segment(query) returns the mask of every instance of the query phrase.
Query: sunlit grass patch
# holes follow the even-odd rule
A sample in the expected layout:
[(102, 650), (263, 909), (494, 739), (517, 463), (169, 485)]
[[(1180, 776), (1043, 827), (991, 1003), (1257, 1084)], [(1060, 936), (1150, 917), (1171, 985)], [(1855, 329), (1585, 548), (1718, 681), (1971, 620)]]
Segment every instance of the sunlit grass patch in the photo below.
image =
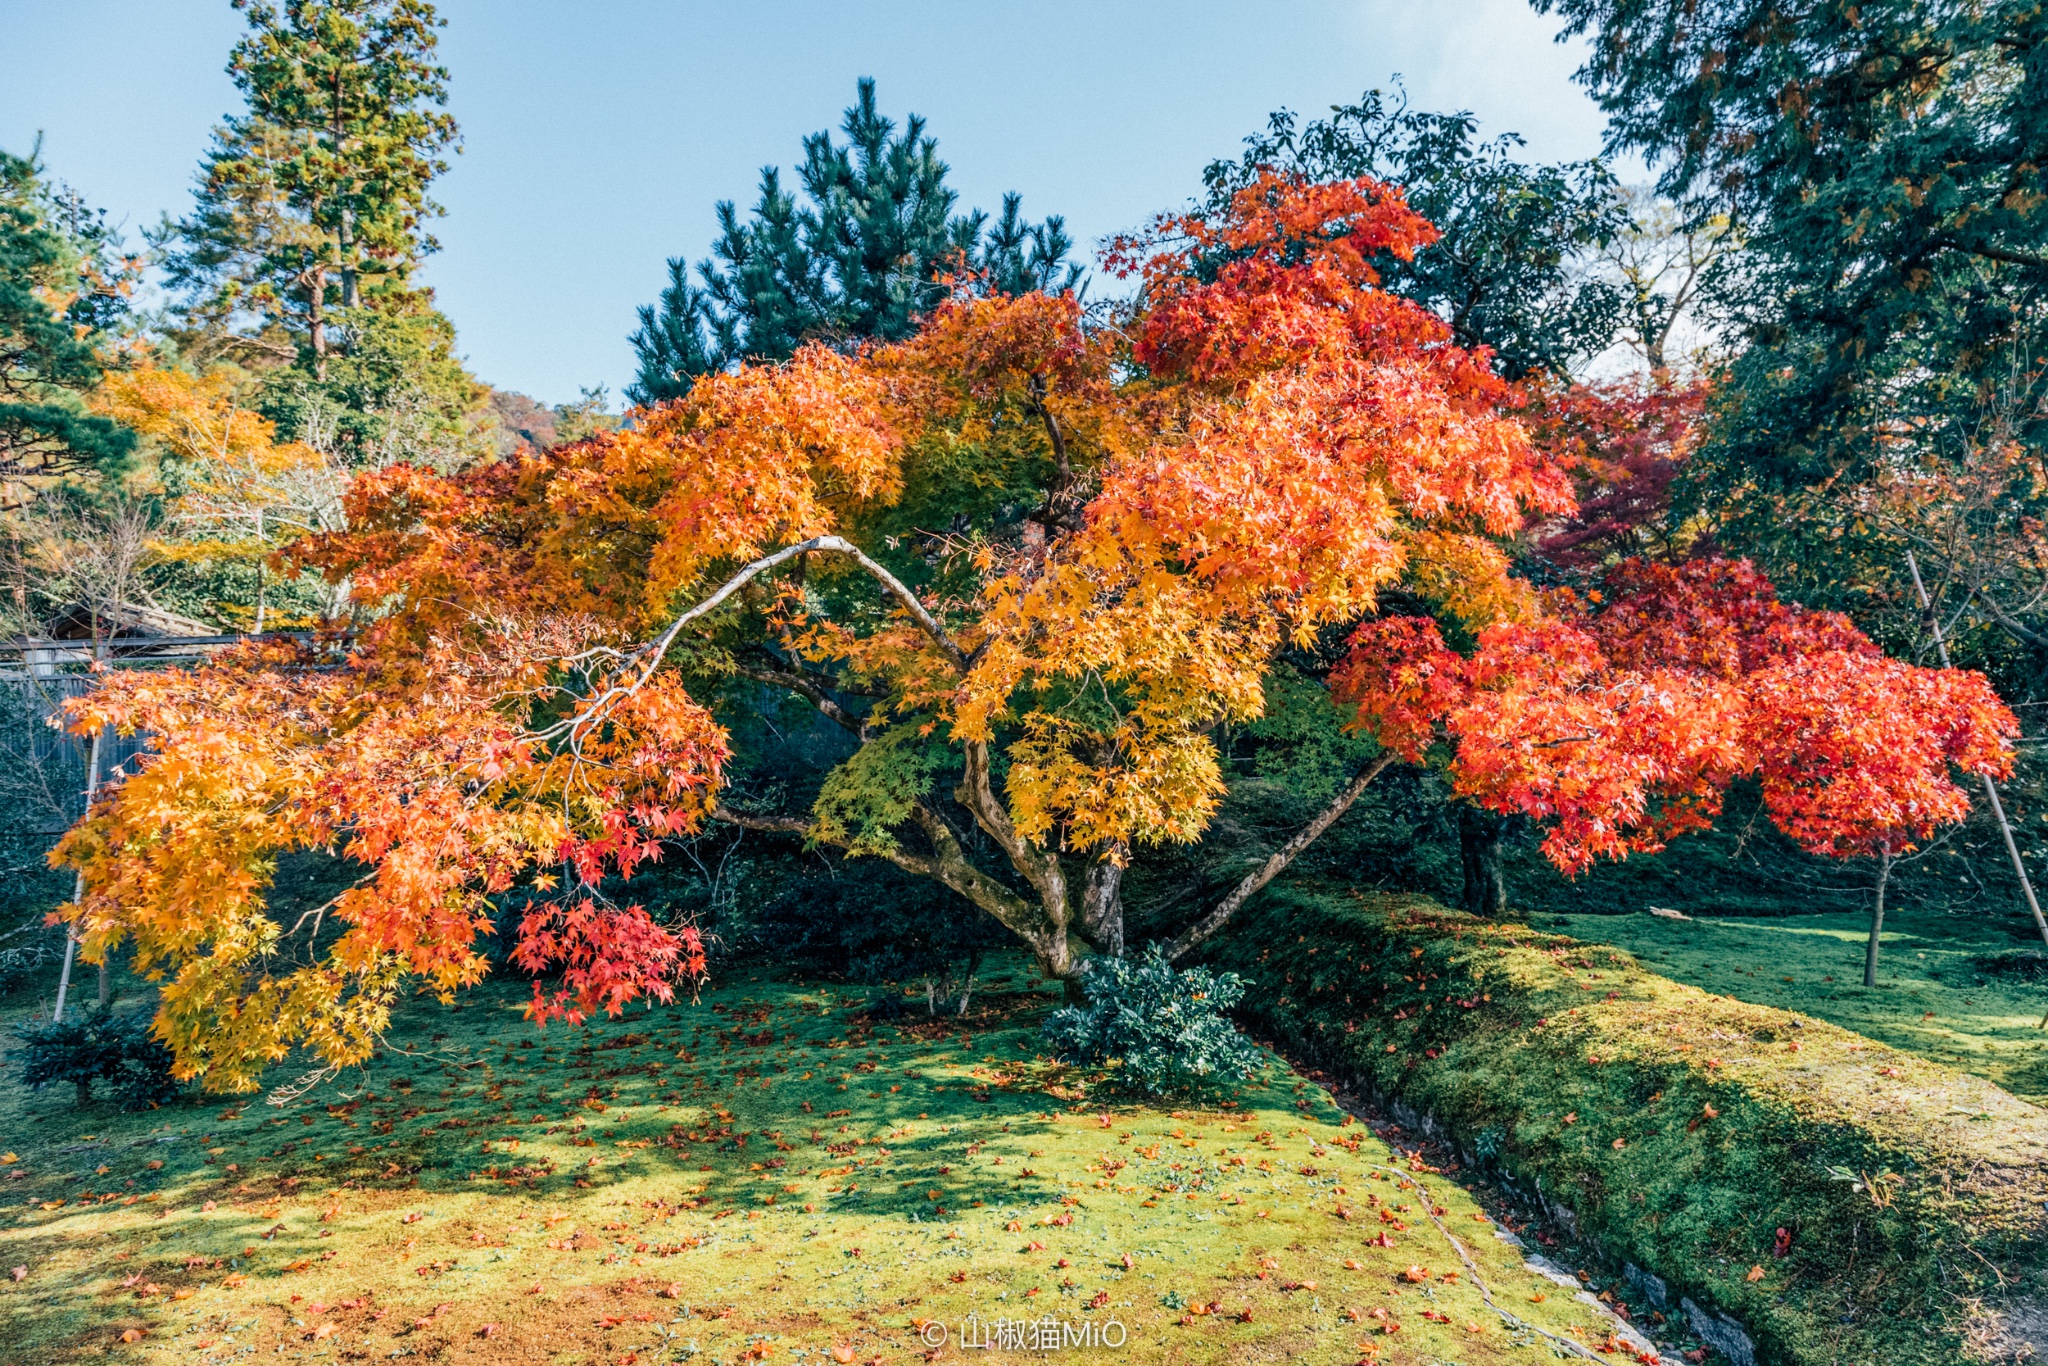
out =
[(1135, 1105), (1104, 1094), (1097, 1078), (1046, 1059), (1037, 1028), (1056, 999), (1013, 964), (966, 1019), (868, 1019), (868, 993), (739, 977), (689, 1005), (538, 1034), (518, 1018), (513, 987), (485, 988), (454, 1009), (415, 1004), (392, 1031), (398, 1052), (284, 1110), (255, 1097), (128, 1116), (7, 1088), (0, 1123), (9, 1163), (0, 1262), (26, 1273), (0, 1282), (1, 1360), (229, 1360), (252, 1352), (362, 1361), (414, 1354), (448, 1360), (566, 1362), (916, 1359), (934, 1323), (956, 1338), (963, 1320), (1118, 1324), (1128, 1360), (1521, 1360), (1520, 1332), (1486, 1309), (1426, 1206), (1426, 1189), (1504, 1303), (1535, 1324), (1598, 1341), (1594, 1315), (1525, 1268), (1461, 1188), (1346, 1120), (1324, 1092), (1276, 1063), (1248, 1087), (1195, 1104)]
[(2048, 1102), (2048, 1035), (2037, 1027), (2048, 1008), (2048, 980), (1997, 970), (2006, 960), (2023, 957), (2031, 947), (1981, 919), (1908, 908), (1888, 914), (1881, 948), (1879, 985), (1871, 990), (1860, 985), (1868, 918), (1851, 914), (1766, 918), (1672, 920), (1648, 915), (1555, 917), (1557, 929), (1581, 939), (1623, 947), (1663, 976), (1737, 999), (1802, 1012), (1906, 1051), (1975, 1073), (2026, 1099)]

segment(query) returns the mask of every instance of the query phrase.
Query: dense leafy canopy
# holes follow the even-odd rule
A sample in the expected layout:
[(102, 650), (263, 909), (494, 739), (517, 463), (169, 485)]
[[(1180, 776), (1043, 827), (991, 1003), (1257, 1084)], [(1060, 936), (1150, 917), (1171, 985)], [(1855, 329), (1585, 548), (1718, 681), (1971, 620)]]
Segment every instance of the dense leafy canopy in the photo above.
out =
[(1492, 809), (1526, 815), (1547, 826), (1543, 850), (1562, 870), (1580, 872), (1596, 859), (1661, 848), (1673, 836), (1711, 824), (1732, 780), (1755, 775), (1772, 821), (1810, 852), (1835, 856), (1898, 854), (1966, 815), (1969, 798), (1951, 779), (1951, 768), (2001, 777), (2010, 772), (2017, 722), (1980, 673), (1919, 668), (1886, 658), (1844, 616), (1785, 605), (1748, 563), (1698, 559), (1675, 567), (1630, 560), (1618, 566), (1586, 601), (1564, 594), (1548, 619), (1488, 625), (1469, 659), (1451, 652), (1429, 620), (1394, 616), (1362, 626), (1336, 682), (1339, 695), (1358, 707), (1358, 723), (1414, 763), (1441, 736), (1456, 747), (1448, 769), (1457, 791)]
[(1437, 239), (1410, 259), (1390, 257), (1378, 263), (1387, 289), (1414, 299), (1448, 319), (1461, 346), (1491, 348), (1502, 373), (1515, 381), (1538, 372), (1556, 380), (1609, 345), (1621, 321), (1625, 300), (1619, 286), (1584, 269), (1585, 254), (1621, 235), (1630, 220), (1614, 176), (1601, 160), (1530, 166), (1516, 157), (1521, 140), (1512, 134), (1481, 141), (1471, 113), (1440, 114), (1413, 110), (1400, 90), (1391, 98), (1377, 90), (1304, 125), (1287, 110), (1273, 114), (1267, 129), (1249, 138), (1238, 162), (1216, 161), (1205, 172), (1211, 208), (1226, 206), (1231, 196), (1269, 167), (1321, 183), (1365, 176), (1402, 186), (1409, 204), (1435, 227)]
[[(185, 1070), (234, 1088), (295, 1040), (340, 1061), (368, 1047), (396, 983), (414, 973), (446, 991), (481, 976), (490, 898), (523, 880), (538, 892), (512, 950), (523, 966), (571, 965), (563, 994), (536, 1001), (539, 1014), (615, 1007), (702, 967), (684, 937), (609, 899), (607, 886), (709, 814), (802, 830), (932, 875), (1009, 926), (1057, 976), (1074, 976), (1088, 944), (1119, 942), (1118, 882), (1132, 846), (1198, 838), (1225, 787), (1209, 733), (1219, 721), (1258, 715), (1267, 662), (1278, 645), (1371, 611), (1380, 590), (1407, 579), (1477, 612), (1522, 602), (1495, 538), (1571, 503), (1566, 480), (1501, 410), (1507, 388), (1430, 313), (1380, 289), (1366, 251), (1409, 254), (1431, 234), (1395, 191), (1368, 181), (1315, 187), (1267, 176), (1241, 194), (1230, 215), (1170, 219), (1117, 249), (1114, 266), (1141, 274), (1148, 308), (1116, 327), (1090, 327), (1073, 295), (956, 293), (912, 339), (852, 356), (810, 345), (789, 361), (700, 377), (687, 397), (576, 445), (442, 475), (405, 464), (363, 474), (348, 495), (348, 530), (302, 541), (293, 555), (387, 609), (340, 669), (254, 645), (188, 675), (114, 678), (78, 711), (78, 723), (150, 731), (157, 754), (65, 842), (63, 855), (88, 871), (81, 925), (94, 955), (128, 938), (144, 966), (170, 971), (165, 1019)], [(806, 818), (713, 808), (727, 749), (722, 729), (690, 694), (739, 673), (806, 695), (859, 742)], [(292, 973), (274, 971), (284, 931), (262, 914), (264, 884), (281, 849), (343, 846), (374, 870), (330, 908), (348, 932)], [(878, 528), (922, 490), (978, 480), (1036, 487), (1035, 506), (993, 501), (919, 556)], [(952, 777), (965, 831), (934, 797), (940, 773)], [(883, 563), (915, 575), (921, 559), (931, 587), (920, 596)], [(1220, 250), (1233, 259), (1213, 273), (1193, 265)], [(974, 862), (991, 845), (1007, 867)]]
[[(1855, 606), (1897, 590), (1902, 555), (1861, 496), (1896, 470), (1944, 474), (1979, 450), (2015, 442), (2037, 463), (2042, 446), (2043, 287), (2048, 275), (2048, 14), (2032, 0), (1779, 4), (1732, 0), (1542, 0), (1594, 43), (1580, 76), (1610, 116), (1610, 144), (1646, 154), (1664, 170), (1663, 186), (1699, 219), (1726, 214), (1743, 243), (1742, 267), (1719, 275), (1716, 301), (1742, 343), (1718, 380), (1711, 419), (1681, 490), (1683, 507), (1705, 511), (1790, 585), (1817, 599)], [(2038, 517), (2038, 489), (2022, 479), (2006, 490)]]
[[(1739, 780), (1802, 850), (1890, 861), (1966, 814), (1957, 774), (2007, 775), (2018, 725), (1981, 674), (1894, 662), (1847, 616), (1792, 606), (1734, 546), (1836, 606), (1832, 563), (1913, 544), (1990, 616), (2013, 584), (2048, 583), (2038, 502), (2039, 16), (2018, 6), (1755, 9), (1723, 0), (1552, 0), (1597, 40), (1585, 77), (1617, 113), (1615, 146), (1661, 157), (1677, 211), (1621, 192), (1602, 161), (1533, 167), (1465, 115), (1425, 115), (1375, 94), (1306, 125), (1285, 114), (1208, 174), (1206, 198), (1105, 249), (1129, 296), (1086, 305), (1061, 220), (962, 213), (923, 122), (883, 119), (866, 80), (843, 132), (807, 138), (794, 192), (770, 169), (750, 218), (722, 203), (715, 254), (639, 315), (637, 409), (615, 422), (597, 391), (496, 442), (449, 325), (412, 281), (453, 127), (426, 0), (245, 0), (251, 28), (229, 67), (248, 104), (218, 132), (194, 215), (163, 238), (183, 324), (110, 370), (104, 333), (120, 299), (102, 229), (59, 226), (33, 166), (0, 162), (0, 458), (111, 473), (139, 437), (146, 475), (96, 492), (135, 510), (110, 602), (125, 603), (141, 562), (248, 579), (249, 596), (211, 595), (207, 620), (319, 627), (307, 644), (253, 640), (188, 669), (113, 673), (71, 708), (74, 731), (147, 737), (55, 857), (82, 877), (69, 916), (90, 961), (123, 949), (163, 986), (156, 1028), (182, 1077), (237, 1091), (301, 1047), (338, 1066), (368, 1055), (409, 983), (448, 996), (506, 962), (535, 979), (530, 1014), (544, 1024), (694, 991), (709, 971), (704, 934), (644, 876), (677, 843), (756, 829), (887, 864), (986, 915), (871, 956), (930, 965), (1002, 928), (1097, 1009), (1067, 1017), (1075, 1048), (1170, 1072), (1190, 1049), (1240, 1064), (1211, 1000), (1182, 1039), (1095, 1040), (1132, 990), (1188, 1005), (1211, 990), (1167, 966), (1234, 915), (1400, 760), (1417, 801), (1453, 801), (1473, 908), (1506, 909), (1495, 851), (1505, 830), (1534, 827), (1568, 874), (1708, 827)], [(1220, 901), (1204, 869), (1145, 967), (1123, 959), (1125, 874), (1232, 825), (1237, 774), (1291, 784), (1287, 819)], [(353, 858), (361, 878), (293, 922), (272, 901), (281, 858), (310, 849)], [(1693, 381), (1678, 319), (1705, 291), (1744, 349)], [(1594, 384), (1580, 372), (1621, 336), (1649, 372)], [(803, 709), (779, 768), (756, 742)]]

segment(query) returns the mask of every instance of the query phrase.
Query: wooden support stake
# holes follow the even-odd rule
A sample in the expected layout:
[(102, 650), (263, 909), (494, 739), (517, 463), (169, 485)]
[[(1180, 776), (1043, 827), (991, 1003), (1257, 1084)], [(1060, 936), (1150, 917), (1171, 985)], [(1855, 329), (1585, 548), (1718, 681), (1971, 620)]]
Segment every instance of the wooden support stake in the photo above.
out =
[[(2048, 919), (2044, 916), (1993, 780), (1988, 773), (1980, 773), (1988, 804), (1995, 816), (2026, 901), (2044, 945), (2048, 947)], [(1950, 668), (1950, 660), (1938, 617), (1934, 611), (1913, 553), (1908, 549), (1906, 556), (1920, 605), (1925, 614), (1943, 667)], [(2048, 1029), (2048, 1014), (2044, 1016), (2037, 1028)]]

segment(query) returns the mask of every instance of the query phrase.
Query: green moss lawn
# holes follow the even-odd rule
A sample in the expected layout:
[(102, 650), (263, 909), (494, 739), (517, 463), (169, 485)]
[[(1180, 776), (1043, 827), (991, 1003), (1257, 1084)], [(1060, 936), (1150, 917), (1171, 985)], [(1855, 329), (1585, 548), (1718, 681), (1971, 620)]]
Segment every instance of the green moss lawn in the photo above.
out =
[(1876, 989), (1861, 986), (1867, 914), (1821, 914), (1779, 918), (1707, 918), (1679, 921), (1644, 914), (1540, 916), (1537, 923), (1580, 939), (1625, 948), (1655, 973), (1736, 999), (1808, 1014), (1908, 1052), (1974, 1073), (2025, 1099), (2048, 1104), (2048, 1035), (2037, 1027), (2048, 1007), (2048, 976), (2033, 977), (1998, 968), (2030, 953), (2001, 923), (1943, 911), (1905, 910), (1887, 915)]
[[(1348, 1122), (1323, 1091), (1277, 1063), (1251, 1086), (1198, 1107), (1117, 1103), (1086, 1076), (1043, 1060), (1037, 1029), (1055, 999), (1013, 963), (965, 1021), (867, 1020), (868, 993), (741, 976), (724, 979), (700, 1002), (540, 1035), (520, 1019), (513, 984), (483, 988), (454, 1007), (415, 1002), (394, 1025), (395, 1050), (281, 1108), (253, 1097), (185, 1104), (139, 1115), (0, 1085), (0, 1362), (430, 1359), (583, 1364), (895, 1361), (927, 1359), (919, 1325), (967, 1317), (1123, 1325), (1119, 1361), (1469, 1363), (1550, 1360), (1548, 1345), (1487, 1309), (1443, 1232), (1458, 1232), (1501, 1304), (1536, 1326), (1599, 1346), (1606, 1333), (1570, 1294), (1529, 1272), (1462, 1187)], [(929, 1359), (1005, 1360), (948, 1344)]]

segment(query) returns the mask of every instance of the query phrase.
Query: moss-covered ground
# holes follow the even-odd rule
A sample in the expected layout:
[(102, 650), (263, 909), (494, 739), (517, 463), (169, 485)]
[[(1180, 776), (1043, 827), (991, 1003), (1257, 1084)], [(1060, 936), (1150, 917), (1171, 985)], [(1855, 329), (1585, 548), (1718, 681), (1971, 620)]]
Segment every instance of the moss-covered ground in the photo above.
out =
[(1541, 916), (1538, 923), (1585, 941), (1625, 948), (1647, 968), (1668, 978), (1739, 1000), (1804, 1013), (1911, 1053), (1977, 1074), (2022, 1098), (2048, 1104), (2048, 1035), (2038, 1027), (2048, 1007), (2048, 972), (2037, 977), (2012, 968), (2029, 963), (2041, 945), (2017, 943), (2003, 923), (1952, 913), (1909, 909), (1888, 914), (1882, 940), (1877, 988), (1861, 986), (1868, 917), (1861, 914), (1818, 914), (1779, 918), (1706, 918), (1675, 920), (1645, 914)]
[[(1839, 942), (1797, 968), (1754, 921), (1730, 928), (1677, 922), (1675, 930), (1721, 936), (1690, 962), (1714, 981), (1706, 990), (1663, 974), (1664, 962), (1560, 933), (1546, 916), (1538, 926), (1484, 922), (1421, 899), (1299, 883), (1267, 890), (1203, 950), (1211, 963), (1252, 979), (1243, 1009), (1257, 1027), (1343, 1079), (1435, 1119), (1476, 1159), (1557, 1207), (1613, 1273), (1632, 1263), (1663, 1278), (1672, 1294), (1723, 1308), (1747, 1325), (1760, 1361), (1838, 1366), (1928, 1366), (2047, 1350), (2048, 1114), (1985, 1080), (1825, 1022), (1817, 1010), (1787, 1010), (1738, 998), (1731, 986), (1819, 972)], [(1611, 938), (1620, 918), (1597, 918), (1589, 930)], [(1800, 922), (1778, 924), (1788, 941)]]
[[(1278, 1061), (1251, 1084), (1198, 1106), (1117, 1102), (1091, 1077), (1043, 1060), (1038, 1030), (1055, 997), (1011, 963), (963, 1019), (870, 1019), (868, 993), (739, 975), (719, 982), (701, 1001), (540, 1035), (520, 1019), (515, 984), (488, 985), (453, 1007), (416, 1001), (394, 1023), (391, 1051), (281, 1107), (254, 1096), (133, 1114), (0, 1084), (0, 1363), (270, 1360), (696, 1363), (1042, 1359), (1043, 1352), (960, 1351), (963, 1319), (1120, 1325), (1125, 1344), (1083, 1354), (1128, 1361), (1483, 1363), (1550, 1361), (1549, 1345), (1487, 1309), (1443, 1232), (1456, 1230), (1501, 1304), (1535, 1326), (1616, 1352), (1586, 1307), (1529, 1271), (1457, 1180), (1386, 1144)], [(945, 1324), (952, 1339), (935, 1351), (922, 1338), (924, 1323)]]

